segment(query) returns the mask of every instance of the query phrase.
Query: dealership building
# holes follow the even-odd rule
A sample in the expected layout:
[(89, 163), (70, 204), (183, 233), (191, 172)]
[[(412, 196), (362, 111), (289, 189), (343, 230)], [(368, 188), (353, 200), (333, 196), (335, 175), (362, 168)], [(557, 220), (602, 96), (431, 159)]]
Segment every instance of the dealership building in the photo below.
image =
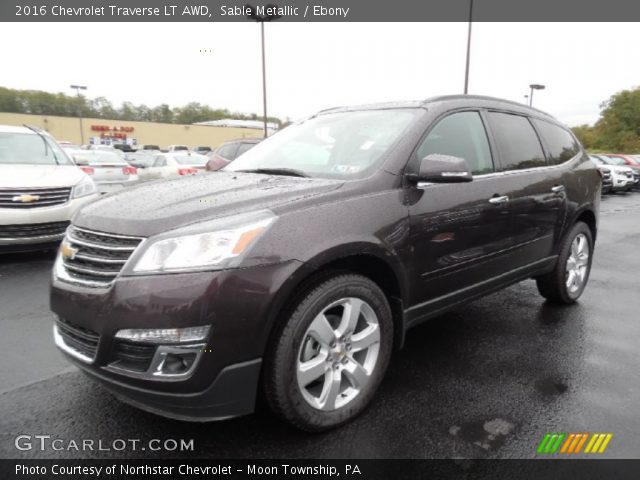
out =
[(131, 121), (109, 120), (104, 119), (68, 117), (7, 113), (0, 112), (0, 125), (28, 125), (40, 128), (48, 132), (59, 141), (69, 141), (76, 144), (111, 144), (124, 143), (132, 145), (151, 144), (165, 148), (171, 144), (183, 144), (189, 146), (209, 146), (213, 148), (228, 140), (247, 137), (261, 138), (264, 131), (252, 122), (231, 121), (227, 122), (204, 122), (206, 124), (188, 125)]

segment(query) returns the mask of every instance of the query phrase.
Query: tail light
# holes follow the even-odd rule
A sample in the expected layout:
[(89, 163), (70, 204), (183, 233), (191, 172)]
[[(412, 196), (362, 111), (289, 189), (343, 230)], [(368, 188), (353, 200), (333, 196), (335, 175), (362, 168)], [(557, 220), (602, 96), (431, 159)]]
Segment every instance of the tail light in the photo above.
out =
[(87, 166), (80, 166), (79, 168), (86, 173), (90, 175), (93, 175), (95, 171), (93, 167)]
[(122, 169), (124, 175), (137, 175), (137, 171), (136, 167), (131, 166), (127, 166)]
[(178, 174), (181, 175), (190, 175), (197, 174), (198, 172), (198, 170), (194, 168), (179, 168), (178, 170)]

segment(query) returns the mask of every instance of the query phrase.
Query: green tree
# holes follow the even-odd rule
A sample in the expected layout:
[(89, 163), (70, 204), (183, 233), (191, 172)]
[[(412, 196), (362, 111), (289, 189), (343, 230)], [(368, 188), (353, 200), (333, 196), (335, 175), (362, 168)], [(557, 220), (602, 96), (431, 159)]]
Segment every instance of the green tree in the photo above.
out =
[[(82, 96), (31, 90), (17, 90), (0, 87), (0, 112), (35, 114), (39, 115), (76, 116), (80, 114), (84, 117), (128, 121), (146, 121), (189, 124), (209, 120), (218, 120), (227, 118), (236, 119), (259, 119), (258, 114), (233, 113), (224, 108), (214, 108), (194, 101), (182, 107), (172, 108), (166, 104), (150, 107), (144, 104), (136, 105), (131, 102), (124, 102), (117, 109), (106, 97), (99, 97), (92, 99)], [(270, 122), (281, 123), (280, 119), (269, 117)]]
[(640, 87), (630, 90), (626, 90), (616, 93), (601, 105), (602, 111), (600, 120), (595, 124), (598, 139), (597, 143), (600, 148), (616, 151), (631, 153), (640, 152)]

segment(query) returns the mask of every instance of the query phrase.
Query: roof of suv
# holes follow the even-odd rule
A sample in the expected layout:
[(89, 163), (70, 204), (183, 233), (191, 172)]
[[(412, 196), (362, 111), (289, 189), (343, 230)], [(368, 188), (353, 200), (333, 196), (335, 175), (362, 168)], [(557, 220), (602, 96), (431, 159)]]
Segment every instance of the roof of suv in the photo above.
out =
[(420, 101), (407, 101), (389, 102), (349, 106), (343, 106), (322, 110), (316, 115), (344, 111), (367, 110), (377, 110), (401, 108), (426, 108), (431, 104), (443, 102), (454, 102), (462, 106), (475, 106), (499, 108), (506, 108), (510, 110), (549, 118), (556, 120), (553, 116), (545, 112), (518, 102), (494, 97), (478, 95), (461, 95), (448, 95), (431, 97)]

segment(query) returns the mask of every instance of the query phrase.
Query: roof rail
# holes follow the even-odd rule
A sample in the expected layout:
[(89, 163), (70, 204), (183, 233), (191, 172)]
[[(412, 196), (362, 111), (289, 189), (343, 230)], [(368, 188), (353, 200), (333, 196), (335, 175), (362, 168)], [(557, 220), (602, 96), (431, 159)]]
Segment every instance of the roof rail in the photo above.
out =
[(470, 99), (494, 101), (505, 103), (534, 111), (545, 116), (555, 119), (556, 118), (546, 112), (519, 102), (511, 100), (496, 97), (480, 95), (456, 94), (458, 95), (444, 95), (431, 97), (423, 100), (423, 104), (440, 101)]

